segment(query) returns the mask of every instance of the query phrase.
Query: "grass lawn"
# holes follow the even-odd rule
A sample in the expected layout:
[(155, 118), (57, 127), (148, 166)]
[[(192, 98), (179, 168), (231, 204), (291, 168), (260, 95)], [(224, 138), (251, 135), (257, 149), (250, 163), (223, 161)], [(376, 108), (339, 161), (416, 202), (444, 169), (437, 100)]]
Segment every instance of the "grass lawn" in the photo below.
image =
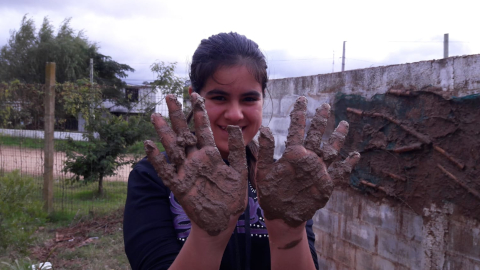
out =
[[(71, 185), (61, 180), (56, 180), (54, 187), (54, 206), (55, 212), (46, 218), (42, 217), (40, 223), (34, 216), (31, 222), (35, 222), (36, 229), (27, 242), (23, 242), (20, 247), (18, 243), (10, 245), (3, 249), (0, 246), (0, 270), (7, 269), (30, 269), (30, 265), (46, 261), (52, 262), (54, 269), (130, 269), (124, 250), (122, 225), (123, 217), (123, 208), (126, 198), (127, 182), (104, 182), (104, 193), (101, 197), (96, 193), (97, 183), (82, 184), (78, 183)], [(24, 191), (20, 196), (27, 196), (35, 202), (41, 203), (41, 191), (36, 188), (30, 188), (28, 195)], [(15, 172), (0, 174), (0, 185), (5, 181), (11, 183)], [(41, 179), (25, 176), (20, 176), (31, 183), (30, 187), (35, 187)], [(11, 211), (22, 211), (29, 212), (30, 202)], [(27, 225), (20, 219), (18, 224), (25, 224), (9, 229), (14, 230), (22, 230), (22, 226)], [(0, 209), (0, 216), (8, 214), (5, 209)], [(21, 201), (22, 198), (11, 197), (11, 201)], [(3, 196), (8, 196), (13, 193), (7, 191)], [(66, 236), (59, 241), (58, 235)], [(67, 241), (72, 238), (75, 241)]]
[[(16, 146), (24, 148), (40, 149), (44, 149), (44, 139), (36, 138), (17, 137), (5, 136), (0, 136), (0, 145), (9, 146)], [(127, 154), (138, 154), (142, 155), (145, 154), (144, 146), (142, 141), (138, 141), (127, 149)], [(66, 140), (54, 140), (55, 151), (64, 151), (66, 143)], [(157, 146), (161, 152), (165, 151), (161, 143), (157, 143)], [(88, 145), (88, 142), (79, 141), (78, 143), (81, 145)]]
[[(0, 269), (31, 270), (30, 265), (37, 264), (48, 261), (53, 264), (53, 268), (58, 270), (83, 269), (101, 270), (110, 269), (131, 269), (124, 251), (123, 235), (122, 226), (123, 214), (122, 209), (117, 209), (109, 214), (95, 217), (91, 217), (79, 222), (72, 222), (60, 226), (55, 222), (48, 222), (33, 235), (31, 243), (28, 248), (28, 254), (20, 254), (13, 251), (4, 254), (0, 253)], [(75, 241), (62, 240), (57, 242), (59, 235), (66, 236), (65, 239), (70, 238)], [(102, 226), (104, 224), (109, 226), (107, 231)]]

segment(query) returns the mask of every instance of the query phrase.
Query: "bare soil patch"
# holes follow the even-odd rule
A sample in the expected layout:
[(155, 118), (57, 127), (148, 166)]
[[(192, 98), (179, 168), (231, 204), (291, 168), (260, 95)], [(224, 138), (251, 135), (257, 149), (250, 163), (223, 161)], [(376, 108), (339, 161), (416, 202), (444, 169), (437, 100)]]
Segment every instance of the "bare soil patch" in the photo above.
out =
[[(34, 176), (42, 176), (44, 171), (44, 151), (41, 149), (35, 149), (0, 145), (0, 169), (9, 172), (14, 170), (18, 170), (22, 173)], [(64, 162), (66, 161), (66, 156), (64, 152), (54, 152), (54, 178), (70, 178), (72, 174), (62, 172)], [(127, 181), (129, 173), (132, 169), (130, 165), (125, 165), (117, 168), (117, 174), (113, 176), (109, 176), (103, 180), (107, 181)], [(131, 157), (132, 161), (134, 158), (132, 155)]]
[[(84, 257), (85, 250), (94, 246), (98, 246), (96, 253), (101, 257), (109, 257), (113, 260), (110, 262), (101, 262), (108, 264), (115, 269), (115, 264), (120, 263), (115, 260), (115, 256), (123, 256), (126, 261), (124, 250), (122, 233), (123, 213), (123, 208), (106, 216), (95, 218), (67, 227), (57, 229), (48, 233), (51, 237), (39, 245), (35, 246), (30, 251), (33, 260), (40, 262), (50, 261), (55, 269), (83, 269), (83, 267), (91, 267), (89, 261), (93, 258)], [(105, 250), (103, 255), (98, 253), (102, 252), (102, 245), (116, 245), (113, 250)], [(101, 243), (102, 240), (107, 238), (111, 235), (116, 235), (115, 240), (111, 239), (105, 243)], [(124, 262), (121, 268), (129, 269), (128, 263)], [(97, 269), (106, 269), (103, 265), (99, 265)], [(108, 254), (108, 252), (115, 252), (121, 254)]]

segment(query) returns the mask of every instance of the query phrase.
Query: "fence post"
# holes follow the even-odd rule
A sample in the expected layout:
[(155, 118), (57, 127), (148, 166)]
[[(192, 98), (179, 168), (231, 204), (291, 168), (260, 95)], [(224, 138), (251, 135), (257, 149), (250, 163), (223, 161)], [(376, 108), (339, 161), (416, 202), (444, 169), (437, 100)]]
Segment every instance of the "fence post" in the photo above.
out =
[(45, 87), (45, 97), (44, 102), (45, 106), (44, 139), (44, 184), (43, 188), (44, 208), (50, 214), (53, 210), (53, 176), (54, 154), (54, 143), (55, 101), (55, 68), (56, 66), (54, 62), (46, 62)]

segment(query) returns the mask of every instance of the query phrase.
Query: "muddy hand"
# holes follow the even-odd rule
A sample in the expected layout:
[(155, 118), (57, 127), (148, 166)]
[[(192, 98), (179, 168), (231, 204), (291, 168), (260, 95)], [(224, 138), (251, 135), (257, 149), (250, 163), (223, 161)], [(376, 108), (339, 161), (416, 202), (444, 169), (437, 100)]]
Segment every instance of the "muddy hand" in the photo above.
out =
[[(269, 128), (265, 127), (260, 128), (259, 146), (260, 145), (257, 169), (256, 179), (260, 203), (267, 220), (281, 219), (291, 227), (297, 227), (306, 221), (312, 218), (315, 212), (327, 203), (334, 187), (334, 181), (347, 176), (358, 161), (360, 156), (357, 152), (353, 153), (343, 162), (333, 162), (341, 149), (348, 131), (348, 125), (347, 121), (341, 121), (326, 144), (320, 149), (322, 137), (325, 131), (330, 113), (330, 105), (324, 104), (318, 108), (304, 143), (307, 101), (305, 97), (299, 97), (295, 104), (291, 115), (291, 121), (286, 144), (286, 149), (283, 155), (278, 161), (274, 162), (273, 156), (275, 146), (273, 137)], [(330, 163), (335, 166), (327, 167)]]
[(181, 105), (173, 95), (167, 95), (166, 100), (172, 125), (172, 129), (160, 114), (152, 114), (152, 121), (169, 158), (171, 163), (167, 162), (164, 155), (160, 153), (153, 142), (149, 141), (144, 142), (148, 158), (165, 184), (173, 193), (192, 222), (196, 224), (211, 235), (216, 235), (227, 228), (232, 217), (238, 216), (245, 210), (247, 191), (247, 170), (245, 149), (241, 129), (236, 126), (228, 126), (229, 139), (228, 143), (230, 152), (228, 158), (231, 166), (227, 166), (223, 160), (215, 144), (208, 117), (204, 105), (204, 99), (195, 93), (192, 93), (192, 103), (194, 107), (195, 135), (189, 132), (185, 117), (181, 109)]

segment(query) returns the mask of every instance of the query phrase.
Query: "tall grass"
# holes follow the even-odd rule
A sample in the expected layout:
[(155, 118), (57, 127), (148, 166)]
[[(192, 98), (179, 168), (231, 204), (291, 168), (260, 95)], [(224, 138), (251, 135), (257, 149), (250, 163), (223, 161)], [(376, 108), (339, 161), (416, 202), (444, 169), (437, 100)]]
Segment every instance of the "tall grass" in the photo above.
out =
[(0, 178), (0, 251), (16, 250), (22, 253), (26, 252), (26, 246), (29, 241), (32, 234), (38, 227), (46, 222), (47, 214), (42, 210), (43, 205), (42, 201), (37, 199), (38, 195), (37, 185), (32, 177), (21, 176), (17, 170), (12, 172), (3, 174)]

